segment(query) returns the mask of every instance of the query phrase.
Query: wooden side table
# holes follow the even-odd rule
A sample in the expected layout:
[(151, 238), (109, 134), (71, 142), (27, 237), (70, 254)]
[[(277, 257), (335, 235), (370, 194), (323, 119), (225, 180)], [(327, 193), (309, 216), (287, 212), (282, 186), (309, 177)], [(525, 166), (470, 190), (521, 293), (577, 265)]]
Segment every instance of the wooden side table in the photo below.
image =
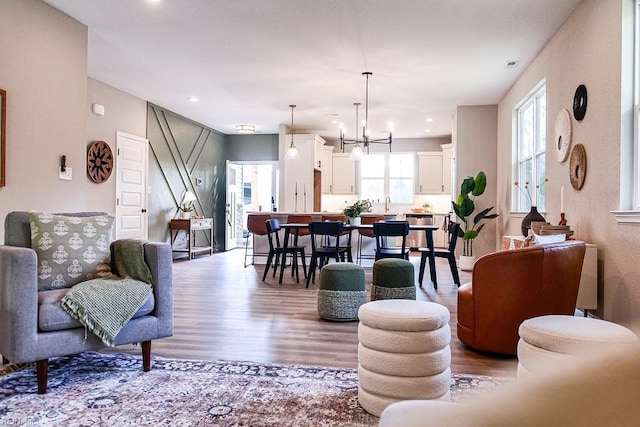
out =
[[(213, 218), (192, 218), (190, 219), (172, 219), (170, 222), (170, 228), (172, 251), (175, 253), (186, 252), (191, 260), (196, 253), (208, 251), (211, 256), (213, 253)], [(174, 242), (180, 230), (183, 230), (187, 232), (187, 248), (173, 248)], [(195, 241), (195, 237), (196, 231), (208, 231), (208, 246), (196, 246)]]

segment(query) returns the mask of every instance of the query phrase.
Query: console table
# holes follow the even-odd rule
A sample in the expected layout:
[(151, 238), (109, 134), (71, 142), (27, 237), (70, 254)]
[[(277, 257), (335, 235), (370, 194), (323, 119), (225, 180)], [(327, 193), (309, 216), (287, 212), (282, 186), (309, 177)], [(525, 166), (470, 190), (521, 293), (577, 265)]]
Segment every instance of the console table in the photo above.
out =
[[(172, 219), (170, 222), (170, 228), (172, 251), (175, 253), (187, 253), (190, 260), (197, 253), (209, 251), (209, 256), (213, 254), (213, 218), (192, 218), (190, 219)], [(186, 231), (187, 235), (187, 248), (174, 248), (173, 245), (176, 238), (180, 230)], [(195, 237), (196, 231), (203, 231), (207, 232), (208, 245), (204, 246), (196, 246)]]

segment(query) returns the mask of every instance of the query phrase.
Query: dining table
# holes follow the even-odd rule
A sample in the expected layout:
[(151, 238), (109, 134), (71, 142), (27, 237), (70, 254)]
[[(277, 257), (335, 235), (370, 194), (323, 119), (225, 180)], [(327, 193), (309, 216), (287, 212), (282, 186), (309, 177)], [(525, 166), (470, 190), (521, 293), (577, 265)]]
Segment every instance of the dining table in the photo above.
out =
[[(409, 224), (410, 231), (424, 231), (426, 235), (426, 241), (428, 250), (428, 260), (430, 269), (434, 274), (435, 278), (435, 264), (434, 245), (433, 232), (439, 230), (439, 226), (431, 224)], [(285, 265), (286, 267), (286, 253), (289, 243), (290, 236), (300, 229), (309, 227), (309, 223), (283, 223), (279, 225), (284, 230), (283, 243), (283, 250), (282, 259), (280, 267), (279, 282), (281, 284), (283, 280)], [(354, 230), (365, 229), (373, 230), (373, 224), (357, 224), (345, 223), (344, 226), (343, 231), (353, 232)], [(348, 241), (351, 242), (351, 236), (349, 235)]]

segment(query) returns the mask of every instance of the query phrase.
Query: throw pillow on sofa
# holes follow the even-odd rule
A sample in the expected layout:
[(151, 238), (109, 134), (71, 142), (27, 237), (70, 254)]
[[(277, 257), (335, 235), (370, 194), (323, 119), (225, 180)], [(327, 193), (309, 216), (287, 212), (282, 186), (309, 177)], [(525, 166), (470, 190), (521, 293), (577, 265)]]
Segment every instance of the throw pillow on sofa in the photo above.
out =
[(107, 215), (88, 217), (78, 217), (59, 215), (42, 212), (30, 212), (31, 246), (37, 254), (38, 270), (38, 290), (68, 288), (79, 282), (95, 278), (98, 271), (108, 264), (112, 239), (113, 216)]

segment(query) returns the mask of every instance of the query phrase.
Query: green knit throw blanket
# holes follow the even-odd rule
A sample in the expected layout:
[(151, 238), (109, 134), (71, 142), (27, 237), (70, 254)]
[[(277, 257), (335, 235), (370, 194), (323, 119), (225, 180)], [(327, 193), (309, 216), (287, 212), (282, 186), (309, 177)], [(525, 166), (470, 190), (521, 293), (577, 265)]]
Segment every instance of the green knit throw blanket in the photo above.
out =
[(127, 278), (119, 280), (103, 279), (95, 279), (79, 283), (71, 288), (63, 298), (61, 304), (65, 311), (80, 322), (90, 331), (100, 338), (107, 345), (113, 348), (115, 339), (119, 332), (140, 308), (151, 294), (152, 288), (150, 284), (140, 281)]

